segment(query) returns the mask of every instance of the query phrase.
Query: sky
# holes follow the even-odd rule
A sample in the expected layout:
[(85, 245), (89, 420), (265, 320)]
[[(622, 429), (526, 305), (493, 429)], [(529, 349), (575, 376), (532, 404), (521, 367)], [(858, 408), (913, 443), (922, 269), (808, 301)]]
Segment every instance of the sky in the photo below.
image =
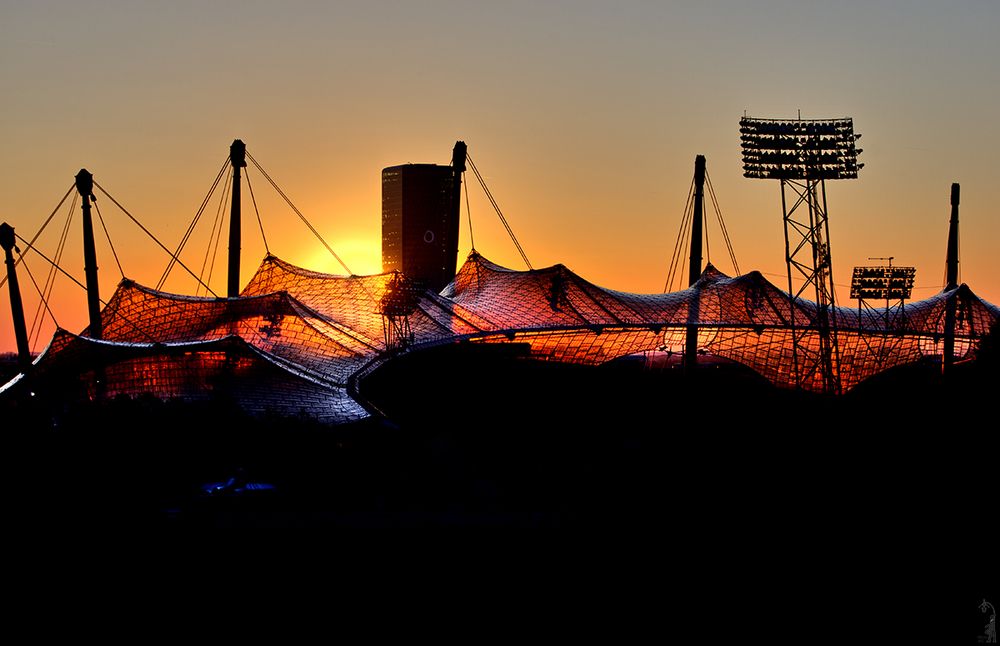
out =
[[(917, 268), (915, 298), (931, 296), (943, 286), (951, 182), (961, 183), (961, 278), (986, 300), (1000, 304), (1000, 156), (1000, 126), (994, 113), (1000, 99), (1000, 4), (993, 0), (845, 0), (823, 3), (769, 1), (587, 1), (423, 2), (91, 1), (0, 0), (0, 218), (29, 240), (53, 211), (82, 167), (171, 250), (178, 245), (226, 158), (231, 140), (239, 139), (355, 274), (380, 272), (381, 168), (408, 162), (448, 164), (455, 141), (462, 139), (535, 268), (560, 263), (604, 287), (643, 293), (662, 292), (698, 154), (703, 154), (742, 272), (756, 269), (781, 288), (786, 285), (779, 183), (742, 177), (739, 118), (853, 118), (865, 166), (857, 180), (827, 182), (827, 197), (837, 299), (847, 304), (852, 267), (881, 256)], [(98, 206), (123, 270), (119, 268), (97, 220), (101, 297), (109, 298), (123, 274), (141, 284), (156, 286), (170, 258), (99, 192)], [(321, 271), (345, 273), (254, 167), (248, 172), (270, 252), (290, 262)], [(525, 268), (483, 192), (469, 172), (469, 209), (463, 204), (460, 261), (470, 252), (469, 214), (478, 252), (503, 266)], [(48, 303), (59, 326), (77, 333), (87, 326), (85, 294), (60, 275)], [(216, 192), (180, 258), (197, 273), (205, 260), (221, 194)], [(245, 187), (241, 282), (245, 283), (266, 252)], [(61, 265), (83, 282), (79, 204), (75, 206)], [(36, 244), (51, 258), (71, 210), (68, 199)], [(733, 273), (710, 208), (709, 255), (721, 272)], [(0, 352), (15, 348), (7, 293), (0, 298)], [(40, 302), (30, 277), (19, 273), (29, 328)], [(196, 282), (175, 269), (164, 286), (174, 293), (195, 294)], [(224, 235), (210, 285), (225, 293)], [(45, 349), (55, 324), (36, 324), (34, 351)], [(27, 267), (40, 286), (46, 279), (46, 263), (29, 253)]]

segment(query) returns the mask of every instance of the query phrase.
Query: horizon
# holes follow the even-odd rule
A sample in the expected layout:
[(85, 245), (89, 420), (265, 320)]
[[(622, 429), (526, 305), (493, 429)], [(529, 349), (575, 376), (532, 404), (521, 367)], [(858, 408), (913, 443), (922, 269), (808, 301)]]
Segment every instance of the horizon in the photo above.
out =
[[(1000, 100), (999, 46), (991, 36), (1000, 21), (1000, 6), (967, 0), (942, 9), (929, 2), (852, 3), (853, 11), (770, 2), (754, 5), (649, 7), (642, 3), (555, 3), (502, 8), (441, 2), (424, 12), (402, 4), (388, 14), (362, 4), (333, 8), (306, 3), (277, 7), (221, 3), (197, 9), (195, 5), (133, 7), (109, 1), (90, 8), (60, 2), (7, 8), (0, 29), (0, 78), (11, 91), (5, 113), (1, 219), (30, 239), (82, 167), (172, 250), (188, 227), (234, 137), (240, 139), (356, 274), (380, 272), (381, 169), (402, 163), (448, 163), (453, 142), (463, 140), (535, 267), (561, 263), (598, 286), (638, 293), (662, 292), (697, 153), (703, 154), (743, 273), (756, 269), (780, 289), (787, 289), (778, 184), (742, 177), (738, 121), (744, 115), (761, 118), (853, 118), (865, 167), (856, 181), (831, 181), (827, 188), (837, 303), (849, 307), (850, 270), (881, 256), (918, 269), (913, 301), (929, 297), (942, 289), (952, 182), (961, 184), (961, 279), (986, 301), (1000, 303), (1000, 276), (995, 261), (1000, 195), (992, 152), (1000, 143), (989, 109)], [(249, 171), (271, 252), (292, 264), (332, 274), (343, 271), (253, 168)], [(98, 193), (98, 204), (128, 278), (153, 287), (170, 259)], [(486, 258), (516, 270), (524, 266), (471, 172), (466, 174), (476, 246)], [(75, 333), (87, 326), (84, 293), (60, 276), (51, 300), (60, 326)], [(265, 255), (249, 196), (244, 189), (241, 287)], [(97, 221), (101, 297), (107, 301), (121, 277)], [(219, 197), (217, 192), (182, 259), (200, 265)], [(62, 264), (82, 280), (78, 205)], [(708, 204), (710, 259), (722, 272), (734, 275)], [(7, 294), (0, 298), (0, 352), (14, 349)], [(53, 253), (69, 203), (56, 216), (38, 248)], [(19, 274), (29, 327), (39, 299), (27, 275)], [(164, 290), (193, 295), (195, 282), (175, 269)], [(469, 254), (468, 211), (462, 204), (459, 262)], [(217, 260), (212, 288), (223, 291), (225, 258)], [(35, 257), (29, 265), (39, 283), (48, 268)], [(51, 337), (51, 322), (32, 348), (39, 353)], [(813, 24), (827, 27), (815, 38), (802, 35)]]

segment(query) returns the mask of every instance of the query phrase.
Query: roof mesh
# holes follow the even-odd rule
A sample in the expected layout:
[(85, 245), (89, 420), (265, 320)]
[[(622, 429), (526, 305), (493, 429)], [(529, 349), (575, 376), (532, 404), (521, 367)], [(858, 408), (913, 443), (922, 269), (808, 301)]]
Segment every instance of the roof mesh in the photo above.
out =
[[(368, 276), (335, 276), (303, 269), (268, 255), (238, 298), (190, 297), (164, 293), (123, 280), (102, 313), (103, 340), (97, 341), (60, 330), (36, 365), (35, 376), (74, 377), (81, 396), (151, 393), (158, 396), (196, 399), (224, 391), (252, 412), (302, 413), (327, 421), (352, 421), (368, 414), (348, 393), (351, 377), (393, 357), (399, 349), (388, 345), (386, 314), (407, 319), (408, 348), (466, 340), (484, 343), (527, 342), (534, 358), (594, 365), (640, 351), (682, 352), (688, 325), (697, 325), (699, 350), (747, 365), (778, 386), (794, 387), (797, 381), (791, 370), (793, 339), (799, 337), (800, 352), (819, 353), (816, 304), (800, 301), (792, 312), (787, 295), (755, 271), (732, 279), (709, 265), (698, 282), (686, 290), (665, 294), (641, 295), (605, 289), (583, 279), (562, 265), (525, 272), (500, 267), (473, 251), (450, 285), (439, 294), (406, 286), (405, 298), (398, 298), (403, 280), (397, 272)], [(1000, 316), (1000, 309), (978, 298), (964, 286), (906, 305), (902, 315), (887, 317), (885, 311), (839, 307), (831, 312), (837, 331), (840, 382), (845, 390), (888, 368), (942, 352), (945, 310), (952, 295), (956, 303), (956, 354), (966, 357)], [(822, 391), (823, 378), (818, 373), (799, 380), (801, 387)]]

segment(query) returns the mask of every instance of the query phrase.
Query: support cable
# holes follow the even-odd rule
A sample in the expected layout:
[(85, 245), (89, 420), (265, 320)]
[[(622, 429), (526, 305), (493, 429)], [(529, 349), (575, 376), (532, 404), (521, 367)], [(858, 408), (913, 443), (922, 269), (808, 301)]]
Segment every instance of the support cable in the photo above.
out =
[(477, 168), (471, 157), (467, 155), (467, 160), (488, 198), (494, 208), (507, 232), (529, 270), (533, 270), (533, 267), (516, 237), (513, 231), (503, 214), (499, 206)]
[[(195, 274), (166, 247), (144, 226), (122, 205), (112, 196), (95, 180), (94, 185), (107, 197), (146, 234), (159, 246), (166, 252), (171, 255), (172, 261), (179, 265), (208, 290), (214, 297), (219, 297), (209, 286), (204, 284)], [(156, 289), (159, 290), (162, 286), (163, 278)]]
[[(74, 182), (41, 226), (31, 239), (32, 245), (44, 231), (47, 226), (54, 217), (69, 195), (75, 190), (76, 186)], [(0, 288), (8, 281), (5, 274), (0, 280)], [(16, 266), (21, 262), (21, 257), (20, 254), (14, 265)], [(74, 195), (74, 202), (76, 198)]]
[(93, 204), (98, 215), (98, 217), (106, 236), (114, 258), (119, 269), (122, 280), (125, 276), (123, 269), (107, 228), (103, 219), (103, 217), (95, 199)]
[(465, 171), (462, 174), (462, 179), (465, 192), (467, 207), (467, 212), (469, 227), (471, 249), (474, 253), (476, 251), (475, 247), (471, 215), (471, 203), (469, 197), (468, 184), (465, 180)]
[[(64, 251), (74, 214), (79, 194), (77, 193), (72, 200), (66, 220), (57, 245), (56, 254), (56, 263), (61, 262), (62, 255)], [(44, 318), (42, 314), (45, 303), (41, 300), (36, 308), (29, 334), (29, 340), (33, 337), (36, 339), (31, 344), (33, 348), (37, 343), (37, 339), (41, 333), (41, 329)], [(54, 283), (57, 273), (54, 267), (50, 266), (46, 277), (46, 281), (43, 288), (44, 298), (49, 299), (54, 288)]]
[(220, 168), (219, 172), (202, 203), (191, 222), (166, 267), (165, 270), (157, 284), (156, 289), (160, 289), (165, 282), (174, 264), (174, 258), (178, 257), (183, 250), (209, 201), (230, 163), (228, 159)]
[[(227, 182), (224, 186), (220, 196), (216, 214), (210, 234), (202, 266), (199, 272), (199, 279), (204, 278), (206, 266), (208, 267), (208, 276), (204, 282), (210, 285), (214, 267), (215, 259), (225, 220), (225, 215), (224, 206), (228, 199), (231, 182)], [(196, 295), (198, 295), (201, 289), (200, 285), (196, 287)], [(211, 265), (209, 265), (209, 257), (211, 257)]]
[(741, 274), (725, 221), (714, 190), (709, 173), (706, 169), (706, 178), (710, 196), (713, 203), (728, 252), (735, 271), (737, 276)]
[(271, 255), (264, 231), (263, 225), (250, 180), (249, 173), (245, 173), (246, 180), (251, 197), (262, 238), (265, 248), (266, 253), (269, 257)]
[(681, 253), (684, 243), (684, 233), (688, 227), (688, 220), (691, 214), (691, 201), (694, 194), (694, 179), (692, 179), (691, 184), (681, 217), (681, 225), (677, 232), (677, 236), (674, 240), (674, 247), (673, 252), (670, 257), (670, 265), (668, 266), (667, 281), (663, 288), (664, 293), (669, 292), (673, 284), (680, 265)]
[[(172, 254), (168, 249), (167, 251), (171, 258), (163, 274), (157, 284), (155, 289), (160, 290), (165, 282), (175, 262), (179, 262), (179, 256), (190, 237), (204, 210), (222, 178), (225, 172), (227, 167), (231, 167), (231, 162), (229, 157), (227, 156), (215, 179), (188, 228), (181, 240), (176, 250)], [(95, 181), (95, 185), (100, 186)]]
[(344, 262), (333, 250), (330, 246), (309, 221), (291, 201), (290, 199), (267, 173), (250, 153), (247, 151), (247, 157), (262, 174), (272, 186), (326, 249), (350, 275), (355, 275)]
[(57, 270), (72, 281), (78, 286), (86, 291), (86, 286), (70, 274), (63, 269), (55, 262), (36, 248), (30, 242), (26, 240), (18, 234), (15, 233), (16, 238), (26, 245), (28, 249), (33, 251), (43, 258), (47, 262)]
[[(26, 261), (23, 265), (32, 283), (39, 295), (41, 302), (44, 306), (44, 309), (58, 329), (59, 326), (57, 319), (51, 309), (45, 296), (41, 289), (39, 289), (38, 285)], [(35, 340), (30, 346), (30, 352), (34, 355), (34, 351), (37, 344), (37, 336)], [(41, 325), (39, 325), (39, 330), (41, 329)]]
[[(678, 287), (678, 291), (690, 286), (684, 284), (684, 273), (682, 267), (684, 259), (689, 257), (690, 236), (682, 236), (683, 240), (682, 239), (683, 244), (681, 253), (678, 262), (679, 271), (677, 273)], [(687, 221), (690, 227), (693, 218), (693, 208)]]
[(664, 287), (664, 293), (668, 293), (676, 275), (681, 261), (683, 257), (680, 253), (683, 244), (683, 240), (685, 232), (688, 228), (691, 213), (694, 190), (694, 179), (692, 178), (684, 209), (682, 213), (682, 221), (675, 242), (670, 262), (668, 266), (668, 275)]
[[(707, 209), (703, 209), (702, 220), (702, 225), (704, 237), (704, 248), (706, 256), (706, 260), (709, 265), (711, 262), (709, 232)], [(706, 172), (706, 178), (707, 176), (707, 170)]]
[[(331, 254), (350, 276), (356, 276), (346, 264), (319, 233), (304, 215), (250, 153), (248, 150), (246, 156), (283, 199), (293, 211), (303, 222), (327, 251)], [(377, 308), (381, 308), (380, 301), (366, 284), (364, 280), (360, 280), (360, 285), (362, 289), (373, 302)]]
[[(26, 245), (29, 249), (35, 252), (78, 286), (86, 292), (87, 290), (86, 286), (41, 252), (29, 242), (19, 235), (15, 233), (16, 238)], [(141, 334), (145, 336), (153, 343), (159, 343), (155, 338), (119, 311), (116, 313), (124, 321), (129, 324)], [(99, 302), (107, 308), (108, 302), (99, 298)], [(54, 315), (53, 320), (55, 321)]]
[[(222, 234), (226, 220), (226, 211), (222, 209), (219, 217), (217, 230), (215, 232), (215, 243), (213, 247), (211, 244), (211, 238), (209, 242), (211, 249), (211, 260), (208, 266), (208, 275), (206, 279), (206, 284), (210, 284), (216, 264), (217, 253), (220, 246)], [(229, 190), (224, 191), (227, 197)], [(223, 202), (227, 199), (224, 197)]]

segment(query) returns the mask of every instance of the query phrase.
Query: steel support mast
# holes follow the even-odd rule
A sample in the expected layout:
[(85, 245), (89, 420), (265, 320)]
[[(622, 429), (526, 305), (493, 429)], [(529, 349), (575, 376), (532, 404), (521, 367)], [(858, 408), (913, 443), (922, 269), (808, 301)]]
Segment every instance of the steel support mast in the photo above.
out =
[(22, 301), (16, 271), (16, 263), (12, 253), (15, 248), (15, 230), (5, 222), (0, 225), (0, 246), (4, 251), (11, 306), (11, 310), (15, 335), (19, 368), (23, 372), (30, 366), (31, 360), (29, 344), (25, 321)]
[(230, 150), (230, 158), (233, 170), (232, 183), (232, 192), (229, 239), (228, 274), (227, 296), (232, 298), (240, 295), (240, 262), (241, 240), (241, 168), (246, 167), (246, 147), (243, 141), (237, 138), (232, 144)]
[(946, 305), (944, 329), (944, 343), (942, 361), (942, 373), (948, 373), (954, 363), (955, 335), (959, 258), (959, 215), (960, 187), (959, 183), (953, 183), (951, 189), (951, 214), (947, 247), (946, 270), (946, 278), (947, 282), (945, 290), (951, 292), (947, 298)]
[(75, 178), (76, 187), (81, 197), (82, 207), (85, 281), (87, 294), (89, 325), (88, 331), (91, 338), (102, 339), (102, 325), (101, 321), (97, 258), (91, 208), (91, 201), (95, 199), (93, 195), (93, 175), (85, 169), (81, 169)]
[[(694, 201), (692, 219), (691, 245), (689, 264), (689, 286), (693, 286), (700, 278), (702, 273), (702, 245), (704, 214), (704, 189), (706, 170), (706, 158), (702, 155), (697, 155), (695, 162), (694, 187)], [(697, 368), (697, 353), (698, 331), (697, 323), (700, 313), (700, 294), (691, 300), (692, 305), (688, 313), (684, 359), (685, 370), (691, 374)]]

